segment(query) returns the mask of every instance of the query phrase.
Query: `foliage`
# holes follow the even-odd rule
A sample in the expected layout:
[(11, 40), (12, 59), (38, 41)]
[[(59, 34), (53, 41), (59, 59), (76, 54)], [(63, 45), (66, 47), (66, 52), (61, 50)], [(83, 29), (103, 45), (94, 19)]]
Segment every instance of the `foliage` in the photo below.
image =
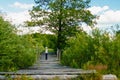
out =
[(44, 48), (47, 47), (51, 49), (55, 49), (56, 45), (56, 36), (51, 34), (46, 34), (34, 33), (36, 34), (32, 34), (32, 37), (38, 44), (39, 45), (43, 46)]
[(68, 47), (66, 47), (65, 51), (63, 53), (63, 58), (61, 62), (64, 65), (66, 65), (78, 68), (91, 69), (95, 69), (100, 72), (103, 73), (112, 73), (118, 75), (116, 76), (120, 76), (120, 68), (118, 68), (120, 65), (120, 36), (118, 32), (117, 34), (113, 36), (109, 35), (111, 33), (105, 32), (107, 31), (102, 31), (98, 29), (95, 29), (93, 30), (91, 35), (86, 34), (83, 32), (80, 33), (75, 36), (77, 37), (73, 37), (68, 41), (70, 42), (68, 42), (70, 46)]
[[(85, 63), (90, 59), (90, 54), (92, 53), (88, 53), (87, 48), (88, 48), (88, 44), (89, 36), (86, 36), (88, 35), (84, 32), (82, 32), (78, 34), (77, 33), (76, 37), (72, 37), (69, 41), (70, 42), (68, 42), (70, 46), (66, 48), (63, 54), (63, 60), (61, 62), (66, 65), (74, 67), (80, 68), (84, 65), (82, 64)], [(85, 58), (87, 59), (84, 59)]]
[(34, 40), (30, 37), (32, 36), (27, 35), (29, 36), (20, 36), (16, 35), (15, 31), (16, 31), (14, 26), (12, 26), (9, 22), (5, 21), (4, 21), (2, 17), (0, 17), (0, 71), (10, 71), (15, 70), (20, 68), (24, 68), (30, 66), (34, 63), (36, 59), (36, 55), (34, 45)]
[(5, 80), (36, 80), (34, 79), (30, 76), (24, 75), (17, 75), (11, 76), (13, 75), (6, 74), (5, 76)]
[(50, 31), (56, 34), (57, 36), (57, 47), (59, 50), (64, 49), (65, 45), (66, 47), (66, 42), (69, 38), (70, 37), (75, 35), (77, 31), (78, 33), (80, 28), (80, 27), (82, 23), (86, 23), (86, 24), (91, 26), (95, 23), (93, 19), (95, 19), (95, 16), (91, 14), (89, 10), (86, 9), (89, 7), (90, 0), (35, 0), (36, 4), (38, 4), (35, 8), (34, 6), (32, 11), (30, 11), (31, 19), (33, 20), (26, 22), (28, 26), (40, 26), (44, 25), (45, 28)]
[(94, 74), (90, 74), (86, 75), (79, 75), (78, 77), (70, 79), (71, 80), (102, 80), (102, 76), (98, 73)]

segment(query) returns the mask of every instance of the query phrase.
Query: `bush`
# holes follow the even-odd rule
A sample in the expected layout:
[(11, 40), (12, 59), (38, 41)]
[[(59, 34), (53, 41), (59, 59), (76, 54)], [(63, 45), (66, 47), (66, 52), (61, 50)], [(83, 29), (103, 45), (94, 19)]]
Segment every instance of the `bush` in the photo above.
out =
[(82, 32), (76, 35), (76, 37), (69, 38), (71, 39), (68, 41), (69, 45), (70, 46), (66, 47), (63, 53), (63, 54), (61, 62), (63, 65), (67, 65), (72, 67), (79, 68), (89, 69), (91, 66), (98, 71), (102, 73), (117, 74), (115, 75), (120, 76), (120, 67), (119, 69), (120, 63), (120, 34), (118, 33), (113, 36), (114, 37), (109, 36), (109, 33), (104, 31), (101, 31), (97, 29), (96, 29), (92, 31), (92, 35), (91, 36)]
[(102, 80), (102, 75), (98, 73), (94, 74), (81, 75), (76, 78), (75, 78), (69, 80)]
[(90, 53), (88, 53), (88, 48), (87, 50), (88, 46), (88, 42), (89, 36), (85, 35), (87, 34), (83, 32), (79, 34), (77, 34), (75, 38), (72, 38), (69, 40), (69, 44), (70, 46), (66, 48), (64, 52), (63, 51), (63, 55), (62, 58), (63, 56), (61, 63), (65, 65), (72, 66), (72, 67), (81, 68), (84, 64), (85, 63), (90, 59)]
[(36, 58), (36, 54), (34, 44), (34, 40), (30, 37), (32, 36), (26, 35), (28, 36), (22, 36), (16, 35), (14, 26), (12, 26), (9, 22), (5, 21), (4, 21), (2, 17), (0, 17), (0, 56), (1, 54), (0, 59), (0, 71), (11, 71), (21, 68), (29, 67), (30, 66), (35, 62)]

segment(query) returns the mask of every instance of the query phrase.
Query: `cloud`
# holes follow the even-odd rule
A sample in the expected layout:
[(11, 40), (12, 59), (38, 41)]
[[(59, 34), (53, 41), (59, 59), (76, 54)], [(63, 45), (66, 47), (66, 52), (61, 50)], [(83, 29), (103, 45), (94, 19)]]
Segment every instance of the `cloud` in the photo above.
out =
[(92, 14), (93, 14), (97, 15), (95, 14), (99, 15), (98, 14), (105, 11), (109, 9), (109, 7), (107, 6), (100, 7), (98, 6), (95, 6), (91, 7), (87, 10), (90, 10)]
[(99, 19), (97, 19), (97, 23), (99, 23), (95, 26), (101, 27), (105, 26), (103, 27), (107, 26), (106, 27), (115, 25), (116, 24), (120, 24), (120, 10), (117, 10), (115, 11), (109, 8), (109, 6), (105, 6), (101, 7), (97, 6), (94, 6), (88, 9), (89, 10), (90, 10), (92, 14), (100, 16), (99, 17)]
[[(17, 34), (21, 35), (26, 34), (36, 33), (34, 32), (38, 33), (43, 32), (41, 33), (45, 33), (49, 34), (47, 33), (52, 34), (51, 32), (44, 29), (45, 28), (35, 27), (28, 27), (30, 28), (24, 27), (24, 21), (30, 20), (30, 16), (28, 11), (24, 11), (22, 12), (15, 12), (7, 13), (7, 16), (5, 17), (6, 19), (7, 20), (11, 22), (12, 24), (17, 26), (17, 30), (18, 30)], [(21, 26), (18, 25), (22, 24), (21, 25)], [(18, 26), (19, 26), (19, 27), (18, 28)]]
[(33, 7), (35, 5), (33, 4), (29, 4), (17, 2), (16, 2), (13, 4), (9, 6), (18, 8), (25, 9), (29, 9)]
[(24, 11), (22, 12), (13, 12), (7, 13), (6, 19), (12, 22), (12, 24), (19, 25), (20, 24), (24, 24), (24, 21), (30, 20), (30, 16), (28, 11)]
[[(15, 11), (17, 12), (7, 12), (7, 14), (6, 19), (10, 21), (11, 23), (16, 25), (23, 24), (24, 24), (24, 21), (30, 20), (30, 16), (28, 10), (33, 9), (31, 8), (35, 5), (33, 4), (29, 4), (17, 2), (14, 2), (11, 6), (10, 4), (11, 7), (18, 8), (20, 8), (18, 9), (19, 11), (20, 12)], [(19, 9), (22, 9), (24, 10), (20, 10)]]
[(120, 24), (120, 10), (118, 11), (109, 10), (100, 15), (99, 20), (97, 22), (101, 24)]

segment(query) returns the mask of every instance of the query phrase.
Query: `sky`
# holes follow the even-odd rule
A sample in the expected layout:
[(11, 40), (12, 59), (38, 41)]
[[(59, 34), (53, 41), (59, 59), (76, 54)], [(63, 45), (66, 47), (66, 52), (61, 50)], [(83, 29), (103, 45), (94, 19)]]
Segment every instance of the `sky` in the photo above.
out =
[[(99, 16), (100, 17), (96, 20), (97, 22), (96, 28), (97, 27), (102, 28), (106, 28), (110, 26), (113, 26), (117, 24), (120, 24), (120, 5), (119, 7), (120, 0), (91, 0), (90, 6), (89, 9), (90, 10), (92, 14)], [(0, 0), (0, 12), (4, 13), (4, 17), (11, 22), (11, 23), (16, 25), (23, 24), (24, 21), (29, 20), (30, 20), (30, 16), (28, 12), (28, 10), (31, 10), (34, 5), (35, 5), (34, 0)], [(85, 30), (87, 30), (90, 28), (85, 28)]]

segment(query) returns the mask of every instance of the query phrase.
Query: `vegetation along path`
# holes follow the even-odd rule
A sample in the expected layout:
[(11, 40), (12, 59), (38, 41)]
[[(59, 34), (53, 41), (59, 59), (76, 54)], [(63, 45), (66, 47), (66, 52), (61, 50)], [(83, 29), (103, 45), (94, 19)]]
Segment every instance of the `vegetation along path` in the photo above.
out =
[(45, 60), (45, 54), (42, 54), (38, 60), (37, 60), (36, 64), (33, 64), (35, 65), (27, 69), (23, 69), (19, 70), (16, 72), (0, 72), (0, 75), (2, 75), (1, 78), (5, 78), (2, 76), (5, 74), (9, 74), (13, 76), (16, 75), (20, 75), (22, 74), (30, 76), (36, 79), (42, 79), (40, 78), (44, 79), (48, 79), (56, 77), (59, 77), (60, 79), (64, 79), (76, 77), (81, 74), (90, 74), (95, 72), (92, 70), (88, 70), (76, 69), (65, 66), (60, 65), (58, 59), (57, 61), (57, 56), (52, 54), (48, 54), (48, 58), (49, 59)]

